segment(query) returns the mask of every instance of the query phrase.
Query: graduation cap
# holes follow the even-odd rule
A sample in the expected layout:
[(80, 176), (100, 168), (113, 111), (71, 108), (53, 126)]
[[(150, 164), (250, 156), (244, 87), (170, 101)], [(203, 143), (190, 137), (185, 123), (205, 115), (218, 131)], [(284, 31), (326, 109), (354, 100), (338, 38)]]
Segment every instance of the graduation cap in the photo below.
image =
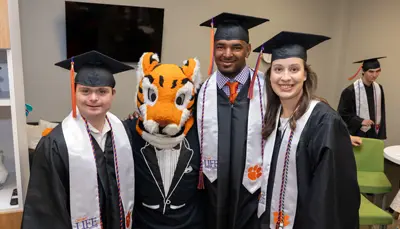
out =
[(258, 70), (259, 64), (263, 53), (271, 54), (271, 63), (275, 60), (280, 59), (284, 59), (292, 57), (297, 57), (307, 61), (307, 51), (317, 45), (331, 38), (321, 35), (312, 34), (286, 31), (282, 31), (252, 51), (259, 53), (256, 64), (255, 73), (252, 78), (249, 91), (249, 98), (252, 98), (252, 91), (254, 83), (256, 73)]
[(380, 68), (380, 64), (378, 60), (379, 59), (386, 58), (386, 56), (381, 56), (383, 57), (378, 57), (361, 60), (353, 62), (354, 64), (357, 63), (361, 63), (361, 64), (356, 73), (352, 76), (347, 79), (351, 80), (354, 79), (358, 74), (361, 70), (361, 68), (364, 72), (369, 70), (370, 69), (375, 69)]
[[(76, 117), (76, 110), (75, 93), (75, 84), (94, 87), (102, 87), (106, 86), (114, 88), (115, 84), (114, 74), (130, 70), (135, 68), (128, 65), (122, 63), (114, 59), (99, 52), (93, 50), (70, 58), (71, 59), (64, 60), (57, 63), (55, 65), (65, 69), (70, 70), (71, 90), (73, 117)], [(74, 76), (75, 71), (78, 73)]]
[(210, 27), (213, 28), (217, 28), (214, 38), (215, 41), (220, 40), (242, 40), (248, 43), (249, 41), (249, 35), (248, 30), (261, 24), (270, 20), (267, 19), (256, 17), (236, 14), (224, 12), (200, 24), (200, 26)]
[(266, 53), (271, 53), (271, 62), (278, 59), (283, 59), (293, 57), (297, 57), (307, 61), (307, 51), (317, 45), (331, 38), (321, 35), (293, 32), (283, 31), (278, 34), (255, 49), (253, 52)]
[[(224, 12), (200, 24), (200, 26), (211, 27), (210, 42), (210, 63), (208, 71), (208, 75), (211, 75), (213, 71), (213, 55), (214, 41), (223, 40), (242, 40), (249, 44), (249, 34), (248, 30), (261, 24), (265, 22), (269, 21), (269, 19), (262, 18), (230, 13)], [(217, 30), (214, 35), (214, 28), (217, 28)]]

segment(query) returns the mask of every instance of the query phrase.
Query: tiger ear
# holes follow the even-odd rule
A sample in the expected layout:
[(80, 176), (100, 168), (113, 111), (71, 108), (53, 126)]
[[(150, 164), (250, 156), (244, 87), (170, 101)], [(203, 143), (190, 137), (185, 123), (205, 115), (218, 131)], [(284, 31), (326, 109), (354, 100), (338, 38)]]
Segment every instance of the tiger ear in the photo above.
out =
[(201, 79), (200, 67), (200, 63), (198, 59), (196, 58), (191, 58), (189, 59), (184, 61), (183, 64), (182, 69), (184, 74), (193, 81), (196, 89), (198, 89), (200, 85)]
[(146, 75), (150, 74), (153, 70), (159, 63), (159, 58), (157, 54), (152, 52), (146, 52), (141, 56), (137, 69), (137, 74), (138, 82)]

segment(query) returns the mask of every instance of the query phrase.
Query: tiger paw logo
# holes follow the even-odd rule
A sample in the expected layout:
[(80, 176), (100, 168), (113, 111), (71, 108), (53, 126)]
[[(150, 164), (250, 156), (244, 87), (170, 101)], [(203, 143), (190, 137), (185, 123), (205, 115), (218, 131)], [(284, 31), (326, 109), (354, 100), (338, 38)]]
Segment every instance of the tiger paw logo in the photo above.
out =
[[(279, 216), (281, 218), (280, 220), (281, 222), (279, 224), (282, 222), (282, 212), (279, 213), (279, 215), (278, 212), (274, 212), (273, 215), (274, 213), (274, 222), (277, 226), (278, 221), (278, 214)], [(288, 215), (284, 215), (283, 220), (283, 226), (285, 227), (289, 225), (290, 224), (289, 221), (289, 217)]]
[(127, 212), (129, 213), (126, 215), (126, 227), (129, 228), (130, 228), (131, 220), (131, 212)]
[(248, 178), (253, 181), (254, 181), (261, 177), (262, 173), (262, 168), (260, 166), (256, 165), (254, 166), (249, 168), (248, 171)]

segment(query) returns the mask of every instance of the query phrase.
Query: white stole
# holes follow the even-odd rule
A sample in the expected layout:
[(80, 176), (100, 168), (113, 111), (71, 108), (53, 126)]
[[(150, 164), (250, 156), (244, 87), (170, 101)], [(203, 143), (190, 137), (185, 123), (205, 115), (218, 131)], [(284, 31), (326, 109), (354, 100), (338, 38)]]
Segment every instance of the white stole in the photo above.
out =
[[(283, 211), (288, 218), (289, 225), (284, 228), (292, 229), (295, 217), (297, 206), (298, 189), (297, 185), (297, 163), (296, 159), (297, 155), (297, 149), (300, 138), (306, 124), (313, 110), (320, 101), (312, 100), (309, 105), (306, 111), (301, 118), (296, 121), (296, 128), (293, 134), (289, 158), (289, 167), (287, 175), (287, 180)], [(287, 125), (282, 138), (277, 161), (273, 190), (270, 209), (270, 228), (275, 228), (274, 221), (274, 212), (279, 212), (279, 202), (282, 180), (282, 175), (285, 157), (291, 130), (289, 125)], [(266, 198), (268, 182), (272, 157), (274, 149), (278, 125), (280, 116), (280, 112), (277, 113), (275, 128), (268, 138), (264, 149), (263, 168), (263, 174), (260, 198), (258, 208), (258, 217), (260, 218), (266, 209)]]
[[(100, 211), (96, 161), (85, 122), (79, 113), (77, 108), (77, 117), (74, 119), (71, 112), (62, 122), (62, 129), (65, 141), (67, 146), (69, 158), (70, 199), (71, 221), (73, 229), (89, 228), (100, 229)], [(117, 157), (114, 158), (115, 164), (118, 164), (118, 172), (119, 176), (120, 194), (125, 215), (124, 215), (126, 229), (130, 229), (132, 224), (132, 212), (134, 204), (134, 168), (133, 155), (129, 139), (125, 129), (121, 121), (115, 116), (108, 112), (107, 115), (113, 132)]]
[[(362, 80), (363, 79), (359, 79), (353, 83), (355, 92), (356, 110), (357, 116), (358, 116), (363, 119), (370, 120), (368, 100), (364, 84)], [(376, 120), (373, 120), (375, 124), (376, 129), (375, 130), (378, 135), (381, 118), (381, 90), (379, 84), (375, 82), (373, 82), (374, 98), (374, 103), (376, 107), (375, 115)], [(360, 129), (364, 132), (366, 132), (372, 127), (368, 126), (363, 126)], [(375, 109), (375, 107), (373, 108), (370, 109)]]
[[(218, 119), (217, 96), (217, 75), (215, 71), (212, 76), (204, 82), (198, 94), (197, 115), (198, 134), (200, 143), (203, 142), (202, 154), (203, 172), (212, 183), (217, 179), (218, 163)], [(263, 73), (259, 72), (254, 84), (253, 99), (250, 100), (247, 127), (246, 160), (242, 183), (251, 194), (259, 189), (261, 184), (262, 147), (262, 128), (263, 118), (261, 114), (265, 115), (266, 99), (266, 93), (264, 89), (264, 78)], [(254, 71), (250, 70), (250, 76), (252, 76)]]

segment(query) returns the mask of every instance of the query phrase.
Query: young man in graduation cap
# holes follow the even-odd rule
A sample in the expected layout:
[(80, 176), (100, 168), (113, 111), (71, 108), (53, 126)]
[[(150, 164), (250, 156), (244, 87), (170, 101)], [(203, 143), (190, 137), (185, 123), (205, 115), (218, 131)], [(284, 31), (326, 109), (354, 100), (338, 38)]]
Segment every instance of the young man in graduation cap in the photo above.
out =
[(263, 135), (266, 142), (262, 170), (262, 182), (258, 213), (261, 218), (261, 229), (355, 229), (358, 225), (358, 212), (360, 201), (360, 195), (357, 180), (355, 160), (349, 135), (345, 124), (337, 113), (322, 99), (314, 95), (317, 87), (317, 76), (307, 64), (307, 50), (330, 38), (319, 35), (283, 31), (266, 42), (254, 51), (259, 52), (271, 53), (271, 66), (265, 75), (267, 95), (267, 110), (264, 124)]
[(350, 134), (360, 137), (382, 139), (386, 139), (386, 124), (385, 101), (383, 87), (375, 81), (379, 77), (381, 70), (380, 62), (377, 60), (386, 57), (379, 57), (353, 62), (356, 63), (362, 63), (362, 64), (356, 74), (349, 78), (350, 81), (355, 78), (362, 69), (362, 77), (346, 88), (342, 92), (338, 107), (338, 111), (343, 119), (346, 123), (349, 130)]
[[(110, 229), (122, 229), (131, 228), (132, 212), (134, 201), (134, 167), (131, 140), (128, 130), (120, 120), (109, 111), (115, 92), (115, 81), (113, 75), (133, 68), (95, 51), (91, 51), (58, 63), (57, 66), (71, 70), (72, 112), (56, 127), (46, 136), (41, 139), (36, 149), (26, 199), (22, 224), (22, 229), (68, 229), (72, 228), (81, 229), (87, 228)], [(74, 70), (78, 71), (74, 80)]]
[[(205, 188), (208, 198), (207, 224), (209, 229), (246, 229), (259, 228), (259, 221), (256, 215), (258, 198), (260, 192), (262, 155), (263, 143), (261, 133), (263, 116), (265, 112), (265, 100), (264, 77), (262, 73), (250, 69), (246, 64), (246, 59), (251, 53), (248, 30), (267, 21), (266, 19), (227, 13), (223, 13), (201, 24), (201, 26), (211, 27), (211, 60), (208, 74), (212, 74), (203, 84), (198, 94), (197, 103), (197, 123), (202, 159), (199, 188)], [(213, 74), (212, 69), (214, 59), (218, 69)], [(214, 27), (218, 28), (214, 36)]]

